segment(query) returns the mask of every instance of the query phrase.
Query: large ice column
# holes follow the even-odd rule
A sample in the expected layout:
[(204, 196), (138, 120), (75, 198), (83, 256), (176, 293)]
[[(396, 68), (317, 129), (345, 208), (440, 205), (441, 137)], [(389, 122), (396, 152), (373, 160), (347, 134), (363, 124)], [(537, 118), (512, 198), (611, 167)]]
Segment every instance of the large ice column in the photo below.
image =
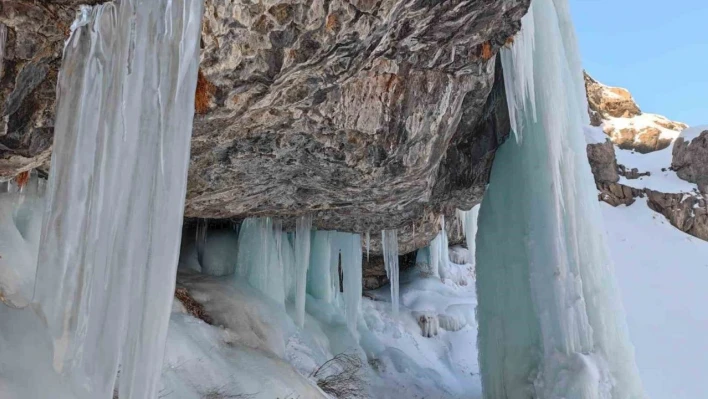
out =
[(627, 399), (644, 397), (624, 319), (624, 314), (605, 244), (605, 236), (595, 187), (586, 158), (582, 129), (588, 118), (582, 94), (582, 71), (565, 0), (533, 0), (528, 14), (522, 21), (522, 29), (511, 50), (503, 50), (502, 57), (510, 113), (517, 140), (505, 143), (496, 155), (489, 186), (480, 210), (477, 240), (477, 278), (480, 364), (485, 398), (602, 398)]
[(300, 328), (304, 326), (306, 298), (307, 272), (310, 264), (312, 215), (305, 215), (297, 218), (296, 223), (295, 248), (296, 270), (296, 295), (295, 299), (296, 323)]
[(153, 398), (156, 394), (173, 294), (180, 242), (198, 62), (202, 1), (195, 0), (149, 1), (125, 0), (117, 4), (107, 3), (89, 9), (85, 7), (65, 47), (58, 83), (54, 146), (33, 306), (45, 321), (53, 340), (54, 368), (74, 390), (77, 398), (111, 398), (120, 363), (119, 398)]
[(390, 284), (391, 296), (392, 312), (394, 316), (397, 316), (399, 311), (399, 266), (398, 249), (397, 230), (382, 230), (382, 245), (385, 268)]

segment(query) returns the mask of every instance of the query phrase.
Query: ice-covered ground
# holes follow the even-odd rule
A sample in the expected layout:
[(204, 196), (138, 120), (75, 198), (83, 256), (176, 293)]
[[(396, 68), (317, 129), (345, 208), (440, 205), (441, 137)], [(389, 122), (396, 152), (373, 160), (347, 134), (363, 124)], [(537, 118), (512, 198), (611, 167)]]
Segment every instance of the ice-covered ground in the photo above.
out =
[[(244, 395), (249, 398), (315, 398), (323, 396), (310, 374), (320, 365), (338, 353), (355, 354), (365, 359), (360, 389), (371, 398), (381, 399), (418, 398), (481, 398), (481, 386), (477, 361), (475, 307), (474, 268), (471, 264), (461, 265), (451, 263), (445, 266), (447, 279), (430, 276), (424, 264), (401, 273), (399, 314), (396, 318), (392, 312), (389, 286), (365, 294), (362, 302), (357, 341), (348, 330), (340, 305), (332, 305), (308, 295), (304, 330), (294, 324), (295, 308), (289, 303), (285, 308), (246, 283), (229, 277), (209, 277), (193, 273), (181, 273), (177, 284), (184, 286), (214, 320), (214, 326), (186, 314), (177, 300), (170, 323), (160, 398), (199, 399), (212, 392), (227, 395)], [(456, 259), (471, 259), (465, 249), (455, 248)]]
[(705, 375), (708, 370), (708, 309), (706, 305), (708, 301), (708, 243), (684, 233), (672, 226), (663, 216), (652, 211), (645, 205), (646, 199), (639, 199), (630, 207), (620, 206), (615, 208), (603, 203), (602, 211), (609, 237), (609, 243), (627, 315), (630, 332), (636, 351), (636, 358), (647, 394), (653, 399), (687, 399), (708, 398), (708, 386), (705, 382)]

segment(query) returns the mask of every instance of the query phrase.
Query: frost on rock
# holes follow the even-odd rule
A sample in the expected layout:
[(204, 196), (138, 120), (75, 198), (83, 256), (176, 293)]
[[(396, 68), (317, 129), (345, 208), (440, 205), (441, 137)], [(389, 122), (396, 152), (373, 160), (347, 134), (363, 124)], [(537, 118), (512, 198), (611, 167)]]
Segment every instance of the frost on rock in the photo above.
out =
[[(41, 320), (44, 329), (26, 329), (34, 341), (51, 343), (51, 353), (22, 361), (38, 363), (30, 369), (34, 377), (13, 382), (54, 380), (53, 376), (42, 374), (48, 369), (61, 376), (62, 386), (75, 398), (112, 398), (120, 364), (119, 398), (152, 398), (156, 395), (173, 295), (183, 213), (197, 73), (202, 1), (176, 0), (169, 2), (124, 1), (118, 4), (108, 3), (91, 8), (88, 20), (76, 27), (66, 45), (58, 81), (54, 146), (37, 265), (37, 275), (31, 309), (19, 310), (9, 317), (25, 320), (31, 317)], [(42, 396), (35, 393), (38, 387), (26, 385), (16, 389), (18, 397), (63, 397), (49, 384)]]
[(582, 87), (584, 80), (566, 0), (534, 0), (528, 14), (522, 21), (522, 31), (511, 49), (501, 51), (510, 112), (516, 119), (513, 126), (519, 140), (504, 144), (496, 155), (489, 186), (480, 211), (477, 239), (477, 277), (480, 363), (485, 398), (605, 398), (624, 399), (644, 397), (606, 244), (595, 187), (585, 155), (583, 128), (588, 118)]
[(384, 230), (382, 233), (382, 244), (385, 269), (390, 283), (392, 311), (393, 315), (397, 317), (399, 310), (399, 267), (397, 230)]

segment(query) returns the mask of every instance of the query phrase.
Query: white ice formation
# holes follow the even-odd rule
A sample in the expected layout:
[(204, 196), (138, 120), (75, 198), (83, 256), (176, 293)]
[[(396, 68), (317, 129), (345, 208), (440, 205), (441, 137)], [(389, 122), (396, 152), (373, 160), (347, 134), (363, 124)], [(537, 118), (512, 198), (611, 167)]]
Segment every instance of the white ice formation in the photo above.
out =
[(605, 235), (595, 187), (585, 155), (583, 127), (589, 123), (583, 84), (582, 69), (566, 0), (533, 0), (529, 12), (522, 20), (522, 28), (511, 49), (502, 51), (506, 93), (516, 141), (509, 141), (497, 152), (488, 189), (480, 210), (477, 240), (477, 278), (480, 361), (485, 398), (575, 398), (628, 399), (644, 397), (605, 240)]

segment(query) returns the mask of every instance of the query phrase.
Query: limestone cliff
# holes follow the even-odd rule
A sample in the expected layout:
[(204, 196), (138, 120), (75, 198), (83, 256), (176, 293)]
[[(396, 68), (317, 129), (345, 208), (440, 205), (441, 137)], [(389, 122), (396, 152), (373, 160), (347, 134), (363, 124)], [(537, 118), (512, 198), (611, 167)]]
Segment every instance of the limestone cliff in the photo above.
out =
[[(530, 0), (454, 0), (442, 2), (423, 0), (207, 0), (202, 30), (202, 47), (186, 211), (188, 217), (221, 218), (272, 216), (288, 219), (301, 213), (313, 213), (316, 227), (358, 232), (398, 228), (401, 253), (425, 245), (437, 233), (441, 215), (453, 216), (455, 208), (469, 208), (482, 199), (495, 151), (509, 133), (500, 67), (495, 63), (497, 51), (517, 32)], [(78, 0), (7, 0), (0, 3), (0, 23), (8, 27), (0, 87), (0, 177), (7, 179), (31, 168), (46, 168), (52, 144), (56, 74), (61, 61), (61, 52)], [(378, 234), (372, 234), (372, 252), (378, 252)]]

